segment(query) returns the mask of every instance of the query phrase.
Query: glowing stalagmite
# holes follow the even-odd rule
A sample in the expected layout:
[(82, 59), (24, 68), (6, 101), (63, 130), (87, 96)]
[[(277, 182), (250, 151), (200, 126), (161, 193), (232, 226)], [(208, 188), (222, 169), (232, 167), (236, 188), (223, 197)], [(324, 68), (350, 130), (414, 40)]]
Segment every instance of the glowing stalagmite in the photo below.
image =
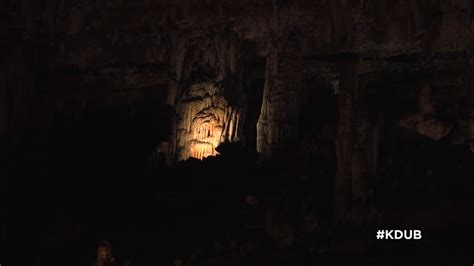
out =
[(213, 82), (205, 82), (192, 85), (184, 94), (178, 109), (179, 118), (177, 130), (177, 143), (178, 159), (183, 160), (192, 157), (200, 159), (217, 154), (215, 148), (222, 142), (237, 140), (238, 123), (240, 116), (240, 111), (230, 106), (223, 95), (223, 88), (219, 83)]

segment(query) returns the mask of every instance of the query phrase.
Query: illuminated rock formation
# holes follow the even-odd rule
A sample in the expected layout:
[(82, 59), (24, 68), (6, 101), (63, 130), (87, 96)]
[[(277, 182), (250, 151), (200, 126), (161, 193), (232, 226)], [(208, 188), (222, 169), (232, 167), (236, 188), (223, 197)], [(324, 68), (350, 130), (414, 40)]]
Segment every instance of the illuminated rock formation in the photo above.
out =
[(214, 150), (220, 143), (228, 141), (233, 141), (238, 139), (238, 133), (240, 114), (239, 109), (231, 107), (223, 95), (223, 89), (220, 84), (213, 82), (206, 82), (192, 85), (183, 97), (178, 108), (179, 119), (177, 129), (177, 152), (179, 161), (192, 157), (201, 159), (218, 153)]
[(425, 85), (420, 91), (419, 102), (419, 113), (412, 114), (400, 120), (400, 126), (407, 128), (414, 129), (420, 134), (431, 138), (435, 140), (439, 140), (445, 137), (451, 131), (452, 127), (451, 125), (447, 125), (435, 117), (435, 113), (432, 100), (432, 90), (429, 85)]
[(112, 247), (110, 242), (108, 241), (102, 241), (98, 248), (97, 253), (97, 260), (95, 266), (113, 266), (117, 265), (113, 256), (112, 255)]

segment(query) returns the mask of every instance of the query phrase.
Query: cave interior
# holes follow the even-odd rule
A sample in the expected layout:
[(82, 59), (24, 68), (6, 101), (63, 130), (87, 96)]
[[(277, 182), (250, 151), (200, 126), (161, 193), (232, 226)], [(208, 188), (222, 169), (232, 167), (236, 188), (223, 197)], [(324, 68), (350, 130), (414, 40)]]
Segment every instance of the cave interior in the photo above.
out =
[[(473, 262), (474, 204), (474, 2), (470, 0), (203, 0), (72, 0), (3, 0), (0, 4), (0, 49), (0, 151), (1, 199), (0, 258), (15, 265), (86, 265), (105, 266), (166, 265), (344, 265), (358, 263), (371, 265), (407, 263), (453, 265)], [(421, 240), (375, 240), (377, 229), (422, 229)]]

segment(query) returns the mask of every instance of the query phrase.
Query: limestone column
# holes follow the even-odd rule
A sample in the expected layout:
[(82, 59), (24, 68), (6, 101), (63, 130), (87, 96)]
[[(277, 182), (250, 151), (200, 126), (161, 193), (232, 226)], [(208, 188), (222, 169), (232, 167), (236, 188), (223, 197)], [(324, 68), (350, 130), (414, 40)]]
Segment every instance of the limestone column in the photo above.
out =
[(298, 138), (298, 123), (303, 85), (303, 68), (300, 41), (296, 34), (292, 34), (285, 40), (283, 40), (275, 47), (270, 48), (267, 54), (267, 61), (265, 83), (263, 98), (260, 116), (257, 125), (257, 152), (262, 153), (266, 158), (273, 157), (277, 152), (287, 151)]

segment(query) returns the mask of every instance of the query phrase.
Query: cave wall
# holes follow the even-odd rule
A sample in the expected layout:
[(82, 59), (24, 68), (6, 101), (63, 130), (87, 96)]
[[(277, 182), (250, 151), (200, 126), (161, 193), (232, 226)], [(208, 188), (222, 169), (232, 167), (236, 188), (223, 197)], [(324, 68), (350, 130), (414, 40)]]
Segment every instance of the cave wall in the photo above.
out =
[[(2, 2), (3, 28), (1, 46), (6, 55), (1, 59), (0, 88), (0, 122), (1, 156), (5, 158), (33, 138), (38, 142), (48, 141), (41, 138), (54, 127), (54, 117), (60, 114), (72, 121), (81, 121), (87, 112), (121, 106), (129, 116), (138, 119), (147, 106), (155, 106), (157, 112), (142, 121), (147, 135), (146, 151), (153, 159), (155, 154), (164, 154), (168, 163), (193, 157), (201, 159), (216, 154), (215, 147), (224, 142), (245, 141), (245, 134), (254, 134), (256, 149), (264, 158), (271, 159), (285, 153), (289, 164), (297, 165), (303, 161), (310, 162), (308, 152), (337, 161), (335, 177), (335, 199), (341, 218), (356, 200), (364, 201), (371, 197), (373, 182), (380, 168), (380, 146), (389, 131), (401, 128), (434, 141), (469, 147), (474, 152), (474, 128), (472, 80), (473, 44), (472, 2), (447, 0), (431, 1), (341, 1), (309, 0), (279, 1), (155, 1), (47, 0), (43, 1), (11, 0)], [(315, 95), (326, 95), (336, 106), (319, 109), (320, 113), (310, 114), (317, 109), (307, 107), (319, 102)], [(329, 121), (318, 128), (307, 126), (313, 115)], [(257, 93), (250, 90), (261, 80), (263, 88)], [(254, 66), (257, 61), (265, 61), (265, 66)], [(149, 133), (156, 123), (159, 132)], [(319, 94), (310, 90), (325, 91)]]
[(267, 59), (265, 85), (263, 96), (263, 101), (257, 127), (257, 151), (269, 157), (276, 153), (290, 149), (292, 144), (295, 145), (298, 135), (298, 116), (300, 112), (301, 101), (303, 86), (303, 67), (302, 56), (299, 37), (294, 33), (289, 33), (291, 34), (274, 47), (269, 48), (267, 52)]

